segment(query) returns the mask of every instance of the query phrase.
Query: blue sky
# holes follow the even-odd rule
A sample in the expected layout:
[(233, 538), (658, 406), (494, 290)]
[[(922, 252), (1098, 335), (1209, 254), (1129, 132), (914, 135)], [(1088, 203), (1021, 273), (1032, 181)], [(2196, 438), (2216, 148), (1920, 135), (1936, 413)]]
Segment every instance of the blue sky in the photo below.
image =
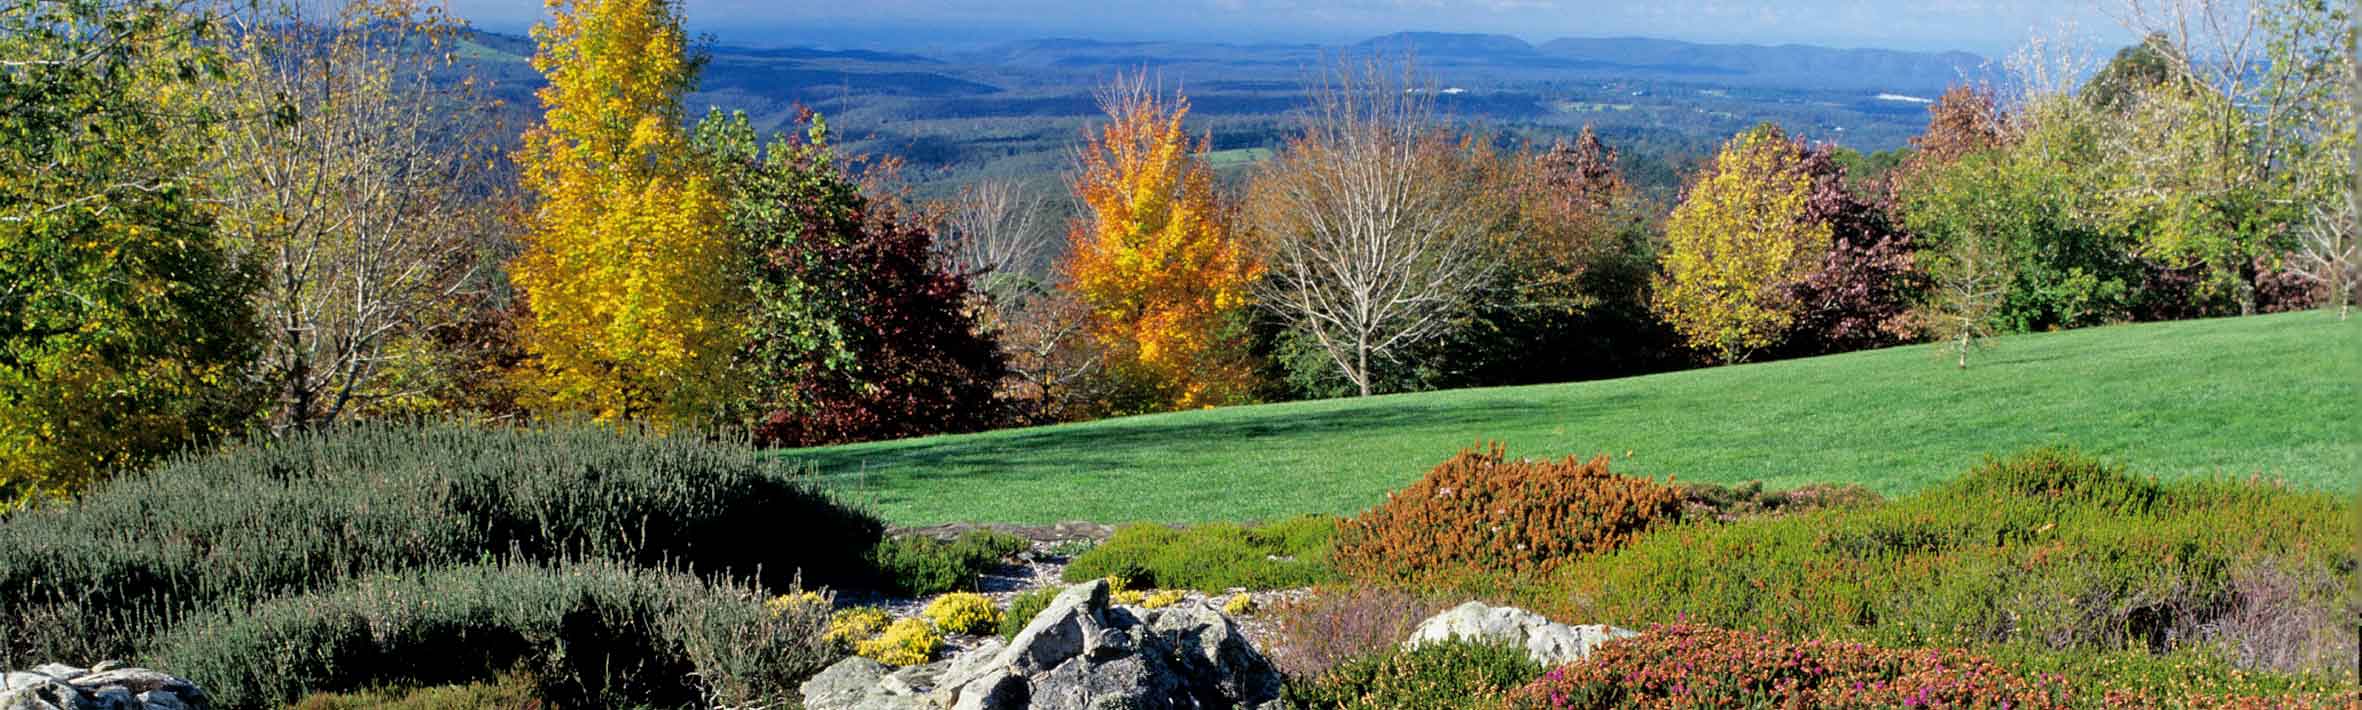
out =
[[(1645, 36), (1710, 42), (1793, 43), (1923, 50), (1959, 49), (1994, 56), (2006, 52), (2033, 30), (2051, 30), (2064, 18), (2106, 42), (2130, 39), (2094, 0), (1788, 0), (1768, 3), (1727, 0), (685, 0), (688, 26), (730, 44), (929, 47), (1052, 36), (1104, 39), (1165, 39), (1246, 42), (1340, 42), (1402, 30), (1504, 33), (1535, 41), (1570, 36)], [(458, 13), (491, 30), (523, 29), (543, 11), (538, 0), (449, 0)]]

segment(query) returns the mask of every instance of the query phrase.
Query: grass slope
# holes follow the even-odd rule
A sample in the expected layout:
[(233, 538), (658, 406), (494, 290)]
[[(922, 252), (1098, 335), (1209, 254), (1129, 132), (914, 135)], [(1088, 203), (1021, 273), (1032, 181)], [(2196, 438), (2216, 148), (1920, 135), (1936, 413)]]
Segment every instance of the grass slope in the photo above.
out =
[(2313, 313), (2121, 326), (2005, 337), (1962, 372), (1921, 346), (1595, 382), (1441, 392), (1214, 409), (1055, 426), (783, 452), (868, 499), (893, 523), (1103, 521), (1193, 522), (1268, 519), (1309, 512), (1351, 513), (1367, 508), (1460, 448), (1487, 438), (1505, 441), (1514, 455), (1612, 454), (1617, 471), (1716, 483), (1760, 480), (1775, 488), (1818, 482), (1856, 482), (1891, 496), (1954, 477), (1986, 455), (2050, 443), (2066, 444), (2164, 476), (2262, 473), (2320, 489), (2349, 491), (2362, 441), (2355, 430), (2357, 324)]

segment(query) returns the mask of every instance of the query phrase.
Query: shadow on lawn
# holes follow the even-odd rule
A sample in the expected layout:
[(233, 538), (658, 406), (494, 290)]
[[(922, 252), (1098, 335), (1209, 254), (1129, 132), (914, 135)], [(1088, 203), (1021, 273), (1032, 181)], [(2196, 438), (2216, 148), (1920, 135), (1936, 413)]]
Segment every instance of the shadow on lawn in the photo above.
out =
[[(1163, 457), (1194, 458), (1206, 447), (1241, 449), (1262, 446), (1302, 447), (1311, 442), (1344, 448), (1330, 453), (1338, 466), (1374, 465), (1353, 455), (1351, 435), (1360, 432), (1376, 437), (1417, 437), (1439, 428), (1458, 432), (1438, 442), (1430, 460), (1381, 463), (1415, 472), (1463, 447), (1505, 434), (1497, 425), (1505, 419), (1528, 425), (1544, 416), (1567, 422), (1609, 415), (1630, 395), (1575, 402), (1535, 402), (1508, 398), (1436, 404), (1389, 401), (1350, 404), (1321, 410), (1257, 416), (1164, 416), (1108, 421), (1104, 425), (1018, 431), (872, 449), (803, 451), (784, 454), (790, 460), (813, 466), (822, 481), (859, 487), (978, 478), (1007, 482), (1036, 481), (1066, 476), (1077, 470), (1134, 470), (1175, 463)], [(1536, 445), (1509, 440), (1512, 447)]]

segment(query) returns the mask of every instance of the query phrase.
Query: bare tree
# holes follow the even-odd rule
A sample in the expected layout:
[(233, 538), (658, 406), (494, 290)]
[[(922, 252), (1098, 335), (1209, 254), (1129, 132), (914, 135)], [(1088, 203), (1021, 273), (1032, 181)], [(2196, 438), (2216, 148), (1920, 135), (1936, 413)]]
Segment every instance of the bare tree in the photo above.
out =
[(945, 255), (955, 268), (975, 279), (988, 297), (1005, 301), (1011, 289), (1023, 287), (1026, 276), (1046, 258), (1059, 232), (1047, 196), (1013, 181), (987, 180), (963, 188), (942, 211), (940, 236)]
[(2357, 230), (2362, 224), (2357, 218), (2362, 212), (2355, 190), (2349, 189), (2341, 199), (2334, 200), (2327, 206), (2314, 206), (2312, 221), (2306, 225), (2302, 244), (2294, 256), (2296, 261), (2294, 273), (2319, 287), (2328, 301), (2337, 307), (2340, 321), (2348, 318), (2355, 298), (2355, 281), (2362, 276), (2362, 259), (2358, 259)]
[(325, 425), (344, 415), (361, 399), (389, 394), (372, 388), (394, 338), (424, 329), (445, 312), (436, 302), (471, 281), (470, 220), (481, 216), (467, 191), (472, 173), (488, 164), (490, 143), (468, 125), (469, 107), (436, 73), (447, 68), (450, 33), (459, 26), (438, 9), (403, 0), (353, 0), (326, 17), (309, 16), (304, 2), (262, 7), (239, 17), (231, 78), (221, 99), (234, 119), (218, 138), (211, 172), (224, 234), (264, 269), (257, 305), (266, 343), (256, 376), (274, 395), (269, 418), (275, 431)]
[(1302, 130), (1254, 179), (1246, 218), (1266, 249), (1269, 266), (1261, 300), (1291, 326), (1312, 338), (1363, 396), (1374, 393), (1375, 369), (1397, 358), (1408, 348), (1444, 333), (1503, 261), (1493, 237), (1514, 211), (1500, 189), (1494, 190), (1490, 164), (1471, 158), (1468, 144), (1448, 132), (1435, 107), (1433, 86), (1418, 83), (1406, 63), (1397, 72), (1375, 59), (1359, 63), (1342, 62), (1311, 86), (1312, 102)]

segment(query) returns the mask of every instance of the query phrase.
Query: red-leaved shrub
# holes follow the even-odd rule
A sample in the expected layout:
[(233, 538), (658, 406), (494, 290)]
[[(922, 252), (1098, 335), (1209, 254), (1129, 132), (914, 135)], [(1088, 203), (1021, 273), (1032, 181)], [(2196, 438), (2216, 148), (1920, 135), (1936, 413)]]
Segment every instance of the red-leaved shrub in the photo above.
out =
[(1583, 463), (1572, 457), (1555, 462), (1508, 459), (1497, 443), (1487, 450), (1467, 449), (1431, 470), (1418, 482), (1341, 526), (1335, 556), (1338, 569), (1362, 580), (1396, 582), (1453, 574), (1497, 572), (1545, 572), (1576, 556), (1615, 550), (1656, 523), (1679, 518), (1683, 504), (1682, 491), (1668, 484), (1610, 473), (1605, 455)]
[(2063, 679), (2016, 673), (1990, 660), (1958, 650), (1925, 649), (1899, 650), (1848, 642), (1792, 641), (1767, 634), (1682, 625), (1654, 626), (1641, 636), (1605, 645), (1584, 662), (1556, 668), (1510, 697), (1510, 708), (1657, 708), (1734, 706), (1809, 708), (1854, 707), (1989, 707), (2040, 708), (2069, 706), (2072, 692)]
[(1965, 650), (1942, 648), (1890, 649), (1861, 643), (1818, 640), (1796, 641), (1772, 634), (1675, 624), (1654, 626), (1640, 636), (1605, 645), (1585, 661), (1550, 670), (1539, 679), (1511, 694), (1502, 705), (1513, 710), (1547, 709), (1753, 707), (1806, 708), (1906, 708), (1957, 707), (2033, 709), (2073, 707), (2294, 708), (2356, 707), (2362, 700), (2362, 691), (2257, 695), (2184, 689), (2106, 687), (2103, 691), (2056, 674), (2026, 672)]

